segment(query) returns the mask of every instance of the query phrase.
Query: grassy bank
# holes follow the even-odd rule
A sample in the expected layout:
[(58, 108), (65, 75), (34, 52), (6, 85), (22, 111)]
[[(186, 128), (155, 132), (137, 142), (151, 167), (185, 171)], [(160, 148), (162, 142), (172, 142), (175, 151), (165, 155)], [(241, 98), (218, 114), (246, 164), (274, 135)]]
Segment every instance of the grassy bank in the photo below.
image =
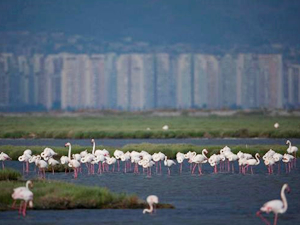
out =
[[(68, 183), (55, 181), (46, 181), (34, 180), (33, 182), (34, 186), (32, 190), (34, 197), (34, 209), (61, 209), (59, 210), (68, 209), (81, 209), (85, 208), (92, 209), (129, 209), (142, 208), (146, 207), (145, 202), (139, 199), (136, 195), (118, 194), (110, 192), (108, 189), (100, 187), (91, 187), (76, 185)], [(14, 188), (21, 186), (25, 186), (25, 181), (1, 181), (0, 184), (1, 188), (0, 197), (0, 211), (9, 210), (13, 201), (11, 197)], [(159, 204), (157, 208), (173, 208), (173, 206), (166, 204)]]
[[(132, 144), (126, 145), (119, 150), (125, 151), (140, 151), (144, 150), (152, 154), (156, 152), (162, 152), (168, 156), (168, 158), (175, 158), (177, 152), (185, 153), (189, 151), (194, 151), (200, 154), (205, 147), (209, 152), (208, 156), (215, 153), (219, 153), (220, 149), (225, 146), (212, 146), (210, 145), (206, 146), (202, 146), (187, 144), (155, 144), (143, 143), (141, 144)], [(263, 154), (270, 149), (272, 149), (280, 153), (286, 153), (287, 145), (247, 145), (249, 146), (241, 145), (234, 146), (230, 146), (230, 147), (234, 153), (241, 151), (253, 154), (257, 153)], [(18, 156), (22, 155), (24, 150), (30, 148), (33, 152), (33, 154), (40, 154), (46, 146), (9, 146), (0, 146), (0, 151), (3, 151), (11, 156), (13, 160), (17, 160)], [(59, 159), (63, 155), (68, 155), (68, 149), (61, 147), (55, 147), (47, 146), (53, 148), (58, 154), (55, 158)], [(72, 146), (72, 153), (78, 153), (88, 148), (88, 152), (92, 151), (91, 146)], [(107, 146), (98, 146), (97, 149), (101, 149), (106, 148), (112, 156), (115, 148)], [(298, 158), (300, 153), (298, 150)], [(300, 148), (300, 146), (296, 147)]]
[(7, 168), (3, 170), (0, 170), (0, 181), (11, 180), (17, 180), (21, 178), (21, 173), (18, 171), (13, 169)]
[[(241, 115), (221, 117), (219, 116), (197, 117), (183, 115), (174, 117), (149, 116), (143, 115), (126, 114), (124, 115), (110, 115), (94, 117), (83, 117), (85, 116), (69, 117), (37, 116), (5, 117), (0, 117), (0, 138), (172, 138), (205, 137), (259, 137), (282, 138), (300, 138), (300, 121), (299, 117), (276, 117), (257, 115)], [(169, 131), (163, 131), (161, 127), (167, 124), (169, 127)], [(279, 123), (280, 127), (276, 130), (274, 126), (275, 121)]]

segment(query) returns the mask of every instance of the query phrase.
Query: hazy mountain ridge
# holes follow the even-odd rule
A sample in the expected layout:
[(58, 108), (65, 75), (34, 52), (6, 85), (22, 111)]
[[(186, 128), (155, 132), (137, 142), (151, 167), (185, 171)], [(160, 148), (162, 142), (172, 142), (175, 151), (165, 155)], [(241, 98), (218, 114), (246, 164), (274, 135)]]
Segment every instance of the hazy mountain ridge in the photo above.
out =
[(133, 0), (129, 3), (125, 1), (99, 1), (91, 0), (87, 2), (78, 0), (55, 1), (51, 0), (38, 1), (2, 0), (0, 4), (0, 19), (1, 23), (0, 31), (27, 31), (35, 33), (42, 32), (63, 32), (69, 35), (77, 35), (89, 36), (102, 41), (117, 41), (125, 37), (129, 37), (136, 41), (147, 42), (151, 44), (160, 45), (180, 43), (189, 43), (193, 44), (229, 46), (238, 45), (246, 45), (252, 47), (268, 44), (282, 44), (297, 45), (300, 41), (299, 29), (300, 21), (300, 2), (296, 0), (284, 1), (195, 1), (191, 0), (185, 1), (174, 0), (170, 1), (147, 1)]

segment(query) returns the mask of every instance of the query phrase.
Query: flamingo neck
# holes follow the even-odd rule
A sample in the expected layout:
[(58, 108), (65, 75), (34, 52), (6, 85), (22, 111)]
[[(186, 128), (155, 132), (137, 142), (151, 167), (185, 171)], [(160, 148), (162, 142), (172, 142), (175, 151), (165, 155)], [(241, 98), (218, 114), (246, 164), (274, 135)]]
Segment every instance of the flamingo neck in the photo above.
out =
[(143, 213), (149, 212), (147, 213), (152, 213), (153, 211), (153, 205), (149, 203), (150, 208), (149, 209), (145, 209), (144, 208)]
[(204, 150), (203, 149), (202, 154), (204, 157), (204, 158), (208, 158), (207, 157), (205, 154), (206, 151)]
[(286, 212), (286, 211), (288, 207), (287, 198), (286, 200), (285, 191), (286, 187), (283, 187), (281, 191), (281, 198), (284, 206), (282, 210), (281, 211), (282, 213)]
[(27, 181), (26, 184), (26, 188), (29, 189), (29, 185), (30, 181)]
[(288, 141), (287, 142), (289, 146), (290, 149), (291, 147), (291, 143), (292, 142)]
[(93, 148), (92, 153), (94, 156), (95, 148), (95, 140), (93, 143)]
[(256, 165), (257, 165), (261, 162), (260, 161), (258, 157), (258, 155), (255, 155), (255, 157), (257, 161)]
[(69, 144), (69, 148), (68, 157), (70, 161), (71, 159), (71, 144)]

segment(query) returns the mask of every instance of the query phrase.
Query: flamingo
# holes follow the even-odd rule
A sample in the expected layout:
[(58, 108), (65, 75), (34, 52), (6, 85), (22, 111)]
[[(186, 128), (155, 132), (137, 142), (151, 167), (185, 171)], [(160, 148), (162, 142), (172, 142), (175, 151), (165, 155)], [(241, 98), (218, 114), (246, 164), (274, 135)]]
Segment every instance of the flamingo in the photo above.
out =
[(2, 169), (4, 169), (5, 168), (4, 163), (4, 161), (8, 160), (12, 160), (11, 159), (6, 153), (2, 152), (0, 154), (0, 161), (2, 161)]
[(122, 155), (124, 155), (124, 152), (120, 151), (121, 150), (116, 149), (113, 154), (114, 154), (114, 155), (117, 160), (118, 171), (120, 171), (120, 160)]
[(274, 128), (277, 129), (279, 128), (279, 123), (276, 122), (274, 125)]
[(169, 128), (169, 126), (167, 125), (165, 125), (161, 128), (164, 130), (168, 130)]
[(41, 154), (41, 158), (42, 157), (45, 159), (43, 160), (47, 160), (55, 155), (57, 155), (56, 151), (55, 153), (54, 150), (48, 147), (46, 147)]
[(45, 171), (48, 166), (48, 163), (40, 158), (40, 156), (36, 158), (36, 162), (35, 163), (38, 168), (39, 168), (39, 172), (43, 173), (42, 174), (42, 176), (40, 177), (45, 178)]
[(182, 172), (182, 168), (183, 162), (185, 158), (183, 153), (179, 152), (177, 152), (176, 157), (177, 162), (180, 164), (180, 168), (179, 172), (181, 173)]
[(192, 170), (192, 173), (194, 173), (194, 171), (197, 165), (198, 165), (199, 176), (200, 175), (202, 174), (201, 168), (201, 164), (208, 162), (207, 161), (207, 156), (204, 154), (208, 154), (208, 151), (205, 149), (202, 150), (202, 155), (199, 154), (195, 156), (190, 160), (194, 163), (195, 163), (195, 164)]
[(257, 165), (260, 163), (259, 157), (260, 157), (258, 153), (255, 154), (255, 159), (249, 159), (246, 161), (246, 165), (244, 169), (244, 173), (245, 175), (245, 171), (250, 165), (251, 167), (251, 172), (253, 175), (253, 171), (252, 166)]
[(288, 139), (286, 143), (286, 144), (290, 145), (289, 146), (287, 150), (287, 151), (289, 154), (293, 154), (294, 152), (294, 158), (293, 163), (294, 161), (294, 166), (296, 166), (296, 157), (298, 156), (296, 156), (298, 149), (298, 147), (294, 146), (292, 146), (290, 141)]
[(155, 162), (151, 160), (152, 161), (145, 160), (142, 165), (143, 168), (146, 169), (147, 169), (147, 176), (150, 177), (151, 177), (151, 167), (155, 165)]
[(48, 163), (52, 168), (52, 172), (54, 175), (54, 167), (60, 163), (56, 160), (52, 158), (49, 158)]
[(76, 179), (78, 175), (78, 168), (80, 167), (80, 163), (76, 160), (75, 159), (71, 159), (71, 145), (69, 142), (65, 144), (65, 147), (69, 147), (69, 150), (68, 155), (69, 161), (68, 166), (73, 168), (74, 172), (74, 178)]
[[(23, 163), (23, 173), (26, 172), (28, 173), (29, 171), (29, 159), (31, 158), (32, 152), (30, 149), (26, 149), (23, 153), (23, 155), (18, 157), (18, 160), (25, 163), (24, 165)], [(26, 170), (24, 166), (26, 165)]]
[(283, 156), (282, 161), (287, 164), (284, 164), (287, 166), (285, 166), (286, 168), (286, 173), (290, 172), (290, 170), (291, 172), (292, 162), (294, 158), (292, 155), (288, 154), (285, 153)]
[[(24, 202), (25, 203), (21, 202), (19, 210), (19, 214), (20, 213), (22, 212), (23, 216), (26, 216), (26, 209), (28, 201), (29, 203), (29, 207), (33, 208), (33, 194), (29, 189), (29, 184), (32, 188), (33, 185), (31, 181), (29, 179), (26, 183), (26, 187), (21, 187), (15, 188), (13, 193), (12, 196), (12, 197), (14, 200), (12, 207), (13, 209), (15, 205), (17, 199), (20, 199), (24, 201)], [(22, 211), (22, 207), (23, 205), (23, 209)]]
[(168, 172), (169, 176), (171, 172), (170, 173), (170, 168), (172, 165), (176, 165), (176, 164), (173, 160), (169, 160), (168, 161), (167, 156), (165, 156), (164, 165), (168, 167)]
[(106, 161), (108, 165), (113, 165), (112, 171), (113, 173), (115, 168), (116, 158), (115, 157), (106, 157)]
[(274, 221), (274, 225), (278, 224), (277, 223), (278, 215), (279, 213), (282, 214), (286, 212), (288, 207), (287, 198), (286, 200), (285, 191), (286, 189), (288, 194), (290, 191), (288, 184), (284, 184), (282, 187), (281, 192), (281, 200), (272, 200), (265, 203), (256, 214), (258, 216), (267, 224), (269, 225), (270, 224), (268, 220), (264, 218), (261, 214), (261, 212), (265, 212), (268, 213), (273, 212), (275, 215)]
[(147, 213), (145, 212), (152, 213), (153, 213), (154, 209), (153, 205), (156, 204), (158, 204), (159, 200), (157, 196), (155, 195), (149, 195), (146, 200), (149, 205), (150, 208), (149, 209), (145, 209), (143, 210), (143, 214)]

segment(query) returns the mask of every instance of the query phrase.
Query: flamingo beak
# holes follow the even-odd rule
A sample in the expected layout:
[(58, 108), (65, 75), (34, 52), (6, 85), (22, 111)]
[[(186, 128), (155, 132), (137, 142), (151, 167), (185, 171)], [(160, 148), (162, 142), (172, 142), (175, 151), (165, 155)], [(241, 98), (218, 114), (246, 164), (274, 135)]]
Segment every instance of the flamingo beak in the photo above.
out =
[(290, 187), (287, 187), (287, 193), (290, 193), (291, 191)]

